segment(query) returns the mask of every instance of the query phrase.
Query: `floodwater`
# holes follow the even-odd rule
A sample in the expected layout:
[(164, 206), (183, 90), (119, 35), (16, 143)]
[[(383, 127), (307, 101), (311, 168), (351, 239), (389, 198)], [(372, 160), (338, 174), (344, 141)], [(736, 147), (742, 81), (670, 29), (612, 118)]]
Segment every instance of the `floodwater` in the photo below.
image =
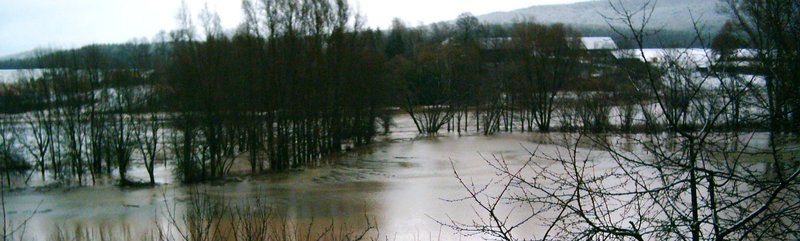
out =
[[(327, 225), (332, 222), (357, 227), (365, 225), (367, 219), (379, 227), (381, 239), (400, 240), (469, 240), (470, 237), (460, 237), (452, 230), (437, 223), (455, 220), (469, 223), (474, 217), (470, 202), (451, 202), (447, 200), (462, 198), (467, 193), (455, 177), (453, 167), (466, 179), (482, 185), (496, 177), (494, 170), (487, 165), (483, 158), (502, 157), (513, 165), (520, 165), (530, 157), (525, 148), (535, 148), (537, 141), (547, 137), (539, 134), (505, 134), (493, 136), (471, 135), (449, 135), (418, 137), (409, 118), (398, 118), (393, 132), (386, 136), (379, 136), (372, 145), (329, 158), (330, 165), (298, 171), (254, 177), (243, 176), (241, 181), (196, 185), (182, 185), (173, 181), (169, 169), (161, 165), (156, 170), (157, 181), (162, 184), (154, 188), (121, 188), (111, 185), (71, 188), (44, 186), (19, 189), (6, 194), (6, 209), (9, 219), (19, 223), (30, 218), (26, 225), (26, 237), (38, 240), (49, 239), (58, 229), (69, 230), (79, 227), (84, 228), (129, 229), (133, 233), (142, 233), (153, 229), (156, 221), (164, 224), (167, 208), (174, 208), (179, 212), (187, 202), (190, 191), (199, 190), (218, 199), (233, 203), (246, 203), (258, 199), (271, 207), (276, 214), (300, 223), (311, 221)], [(138, 165), (129, 172), (135, 178), (146, 179), (146, 172)]]
[[(475, 211), (475, 203), (468, 201), (452, 202), (466, 196), (467, 192), (455, 177), (454, 169), (467, 184), (483, 185), (500, 179), (487, 163), (487, 159), (502, 158), (513, 168), (521, 167), (530, 157), (528, 150), (537, 150), (545, 155), (556, 155), (559, 134), (520, 133), (498, 134), (494, 136), (445, 134), (434, 136), (417, 136), (410, 119), (402, 117), (396, 119), (396, 127), (389, 135), (377, 137), (372, 145), (329, 158), (321, 167), (255, 177), (241, 176), (241, 180), (197, 185), (182, 185), (173, 181), (170, 170), (162, 165), (156, 168), (158, 188), (121, 188), (111, 185), (71, 188), (46, 186), (19, 189), (5, 194), (5, 207), (8, 218), (18, 224), (27, 219), (25, 238), (33, 240), (48, 240), (55, 232), (80, 228), (102, 228), (127, 231), (135, 235), (151, 231), (157, 222), (163, 224), (168, 221), (168, 212), (181, 213), (186, 207), (191, 191), (199, 191), (214, 198), (230, 203), (246, 204), (258, 200), (270, 207), (280, 217), (298, 224), (314, 222), (324, 225), (345, 224), (355, 227), (364, 226), (368, 220), (379, 227), (378, 238), (390, 240), (482, 240), (483, 236), (462, 236), (439, 222), (450, 223), (450, 219), (465, 223), (488, 217), (487, 213)], [(517, 229), (516, 236), (525, 238), (538, 237), (545, 229), (532, 223)], [(505, 205), (498, 212), (504, 214), (511, 213), (511, 221), (524, 219), (525, 208)], [(145, 180), (147, 175), (141, 166), (136, 166), (129, 175)], [(545, 160), (533, 160), (545, 165)], [(589, 152), (584, 147), (579, 152)]]

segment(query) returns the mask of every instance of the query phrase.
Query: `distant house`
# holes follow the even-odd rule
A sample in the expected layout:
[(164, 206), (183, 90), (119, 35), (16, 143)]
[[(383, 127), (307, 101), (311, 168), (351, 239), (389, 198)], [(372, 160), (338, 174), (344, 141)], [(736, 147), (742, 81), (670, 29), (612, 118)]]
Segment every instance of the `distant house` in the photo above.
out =
[(585, 50), (585, 54), (582, 58), (581, 63), (585, 65), (582, 69), (582, 76), (585, 78), (590, 78), (599, 77), (614, 69), (616, 64), (616, 60), (614, 52), (618, 50), (618, 46), (611, 37), (580, 37), (580, 47)]
[(618, 47), (612, 38), (608, 37), (581, 37), (580, 40), (581, 47), (586, 51), (586, 55), (584, 59), (584, 63), (592, 63), (598, 65), (608, 65), (612, 64), (615, 59), (614, 51), (618, 51)]

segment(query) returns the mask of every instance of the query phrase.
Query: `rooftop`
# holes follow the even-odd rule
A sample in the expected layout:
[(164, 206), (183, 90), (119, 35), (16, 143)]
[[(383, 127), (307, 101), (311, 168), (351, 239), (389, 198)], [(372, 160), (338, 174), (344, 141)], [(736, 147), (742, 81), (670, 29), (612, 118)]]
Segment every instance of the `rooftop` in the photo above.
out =
[(581, 37), (581, 43), (586, 50), (615, 50), (618, 48), (612, 38), (608, 37)]

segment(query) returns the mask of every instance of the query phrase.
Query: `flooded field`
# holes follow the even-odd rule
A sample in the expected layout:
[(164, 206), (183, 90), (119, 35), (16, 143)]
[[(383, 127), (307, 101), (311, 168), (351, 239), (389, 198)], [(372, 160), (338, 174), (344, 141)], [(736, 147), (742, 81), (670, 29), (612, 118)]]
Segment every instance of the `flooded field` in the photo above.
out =
[[(246, 175), (224, 182), (195, 185), (182, 185), (174, 181), (170, 170), (161, 165), (156, 168), (156, 181), (162, 184), (154, 188), (122, 188), (109, 184), (90, 187), (71, 188), (48, 186), (21, 188), (6, 194), (6, 209), (10, 219), (19, 223), (28, 218), (26, 237), (36, 240), (49, 240), (57, 231), (79, 228), (126, 230), (138, 235), (151, 231), (157, 221), (162, 224), (167, 221), (167, 211), (181, 213), (189, 198), (189, 192), (198, 191), (223, 202), (248, 204), (258, 200), (270, 207), (276, 218), (286, 218), (301, 225), (312, 220), (325, 228), (332, 223), (361, 228), (368, 220), (379, 228), (381, 237), (400, 240), (452, 240), (465, 239), (454, 234), (453, 230), (442, 226), (436, 221), (449, 222), (449, 217), (464, 222), (471, 220), (474, 214), (469, 202), (451, 202), (447, 200), (462, 198), (467, 193), (454, 176), (453, 167), (467, 180), (485, 183), (496, 177), (494, 170), (488, 167), (484, 158), (503, 157), (512, 165), (521, 165), (530, 158), (526, 148), (534, 148), (542, 143), (549, 143), (550, 135), (534, 134), (507, 134), (491, 136), (473, 135), (444, 135), (433, 137), (418, 137), (409, 119), (399, 118), (395, 130), (388, 135), (376, 137), (376, 142), (368, 147), (351, 151), (329, 159), (321, 167), (253, 177)], [(130, 173), (133, 178), (146, 179), (147, 175), (142, 166), (135, 166)], [(539, 150), (554, 149), (553, 145), (542, 145)], [(530, 227), (523, 232), (536, 232), (535, 227)]]
[[(396, 118), (396, 127), (388, 135), (376, 137), (375, 142), (367, 147), (353, 150), (327, 159), (319, 167), (261, 176), (248, 176), (243, 166), (240, 175), (223, 182), (194, 185), (182, 185), (175, 180), (170, 170), (162, 164), (156, 167), (156, 181), (161, 184), (153, 188), (120, 188), (110, 183), (89, 187), (36, 186), (34, 177), (33, 186), (6, 193), (5, 205), (8, 218), (18, 225), (27, 220), (25, 227), (26, 240), (50, 240), (60, 232), (75, 230), (109, 230), (139, 238), (152, 234), (157, 226), (166, 227), (173, 217), (183, 217), (195, 197), (189, 193), (198, 193), (212, 200), (241, 207), (268, 208), (274, 223), (287, 223), (299, 227), (313, 227), (308, 232), (321, 233), (333, 226), (355, 232), (369, 225), (378, 226), (369, 235), (390, 240), (483, 240), (482, 236), (462, 236), (442, 224), (452, 220), (468, 223), (486, 213), (475, 212), (475, 204), (469, 201), (452, 201), (466, 197), (467, 192), (454, 175), (454, 168), (465, 183), (479, 186), (497, 181), (499, 177), (486, 161), (496, 158), (505, 160), (512, 169), (522, 167), (531, 157), (529, 150), (535, 150), (543, 156), (557, 156), (561, 149), (553, 143), (560, 143), (565, 137), (563, 133), (515, 133), (486, 136), (477, 134), (459, 135), (418, 136), (410, 118)], [(546, 229), (532, 222), (517, 229), (514, 234), (524, 237), (541, 234)], [(523, 219), (528, 207), (501, 206), (500, 214), (512, 213), (511, 221)], [(133, 166), (130, 175), (135, 179), (145, 180), (147, 176), (142, 165)], [(601, 160), (595, 167), (599, 169), (614, 168), (614, 163), (595, 153), (592, 157)], [(533, 158), (539, 164), (548, 166), (548, 160)], [(590, 149), (580, 147), (577, 153), (588, 154)], [(619, 143), (624, 147), (630, 143)], [(753, 145), (766, 145), (760, 142)]]

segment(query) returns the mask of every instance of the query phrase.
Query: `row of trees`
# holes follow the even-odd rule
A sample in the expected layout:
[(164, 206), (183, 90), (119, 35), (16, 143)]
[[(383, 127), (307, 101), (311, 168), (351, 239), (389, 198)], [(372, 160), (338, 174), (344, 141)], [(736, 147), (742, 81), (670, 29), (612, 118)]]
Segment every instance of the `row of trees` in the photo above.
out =
[[(609, 50), (590, 52), (581, 42), (581, 35), (571, 27), (559, 24), (548, 25), (522, 21), (509, 26), (481, 25), (473, 15), (462, 14), (454, 25), (436, 24), (428, 28), (408, 29), (397, 19), (387, 39), (385, 55), (388, 60), (388, 75), (399, 98), (394, 102), (411, 115), (420, 133), (435, 133), (446, 127), (447, 131), (459, 132), (473, 130), (486, 134), (502, 131), (550, 131), (555, 125), (567, 129), (574, 127), (589, 128), (598, 131), (610, 130), (609, 109), (615, 105), (626, 106), (633, 105), (631, 91), (634, 85), (616, 78), (625, 72), (616, 67), (620, 64), (637, 66), (638, 62), (615, 62)], [(581, 97), (598, 98), (613, 98), (613, 102), (607, 102), (602, 106), (583, 106), (568, 94), (587, 91), (601, 91)], [(626, 131), (630, 130), (634, 113), (630, 112), (626, 114), (628, 124), (620, 128)]]
[(166, 73), (169, 109), (175, 116), (174, 124), (179, 136), (175, 148), (179, 168), (185, 180), (199, 180), (224, 176), (237, 154), (249, 151), (250, 168), (255, 172), (294, 168), (312, 163), (327, 154), (341, 151), (344, 145), (360, 145), (369, 143), (375, 134), (374, 120), (382, 110), (385, 90), (382, 73), (383, 63), (380, 53), (380, 35), (370, 30), (361, 30), (358, 21), (353, 23), (348, 5), (343, 1), (308, 0), (296, 1), (243, 2), (246, 20), (232, 38), (223, 34), (217, 16), (205, 10), (200, 15), (205, 35), (204, 41), (197, 41), (188, 12), (182, 11), (182, 28), (173, 34), (174, 58)]

